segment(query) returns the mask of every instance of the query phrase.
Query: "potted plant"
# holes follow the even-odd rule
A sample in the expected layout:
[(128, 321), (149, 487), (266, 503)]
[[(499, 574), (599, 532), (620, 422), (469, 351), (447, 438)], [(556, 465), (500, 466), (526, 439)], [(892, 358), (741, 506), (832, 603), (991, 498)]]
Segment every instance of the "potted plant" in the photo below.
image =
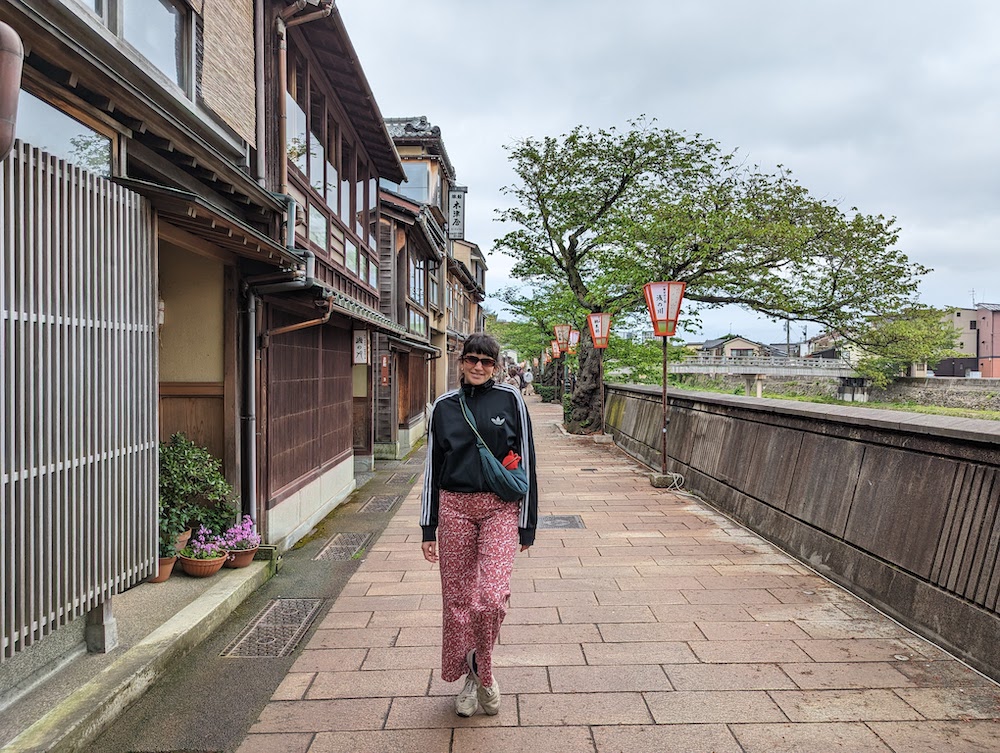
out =
[[(233, 490), (224, 475), (222, 463), (205, 448), (197, 445), (181, 433), (177, 433), (159, 447), (159, 492), (161, 531), (163, 536), (164, 520), (168, 521), (166, 528), (176, 528), (176, 534), (181, 534), (195, 525), (203, 525), (215, 532), (224, 530), (236, 520), (236, 508), (232, 502)], [(179, 540), (176, 548), (182, 549), (187, 543)]]
[(255, 532), (253, 522), (249, 515), (245, 515), (240, 523), (232, 526), (223, 533), (220, 538), (222, 544), (227, 550), (229, 554), (224, 566), (228, 568), (237, 568), (249, 566), (261, 542), (261, 536)]
[(228, 553), (219, 538), (204, 526), (201, 526), (185, 548), (178, 555), (185, 573), (197, 577), (207, 577), (217, 572), (223, 565), (228, 557)]
[(177, 528), (178, 524), (176, 516), (166, 515), (161, 504), (159, 517), (158, 570), (156, 575), (146, 579), (150, 583), (158, 583), (166, 581), (169, 577), (176, 561), (178, 550), (175, 543), (177, 538)]

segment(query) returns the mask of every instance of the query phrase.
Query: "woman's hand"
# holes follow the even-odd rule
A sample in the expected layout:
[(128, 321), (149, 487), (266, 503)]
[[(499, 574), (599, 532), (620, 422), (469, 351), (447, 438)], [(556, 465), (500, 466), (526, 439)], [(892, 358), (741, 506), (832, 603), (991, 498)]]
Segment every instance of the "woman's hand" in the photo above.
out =
[(424, 558), (429, 562), (434, 563), (438, 562), (437, 543), (436, 541), (426, 541), (422, 543), (422, 550)]

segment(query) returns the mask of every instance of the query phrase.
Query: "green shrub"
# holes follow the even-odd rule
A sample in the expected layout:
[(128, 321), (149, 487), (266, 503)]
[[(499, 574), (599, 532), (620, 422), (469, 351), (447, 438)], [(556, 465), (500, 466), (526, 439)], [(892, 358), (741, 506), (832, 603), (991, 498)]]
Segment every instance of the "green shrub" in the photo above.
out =
[(569, 422), (572, 410), (572, 393), (565, 393), (563, 396), (563, 408), (564, 422)]
[(159, 450), (159, 500), (162, 536), (165, 528), (180, 528), (174, 532), (179, 533), (188, 527), (204, 525), (215, 533), (221, 533), (236, 521), (238, 510), (233, 497), (234, 493), (223, 472), (222, 463), (205, 448), (197, 445), (181, 433), (173, 434), (168, 443), (161, 443)]
[(534, 389), (542, 399), (542, 402), (548, 403), (553, 402), (555, 395), (555, 386), (536, 385)]

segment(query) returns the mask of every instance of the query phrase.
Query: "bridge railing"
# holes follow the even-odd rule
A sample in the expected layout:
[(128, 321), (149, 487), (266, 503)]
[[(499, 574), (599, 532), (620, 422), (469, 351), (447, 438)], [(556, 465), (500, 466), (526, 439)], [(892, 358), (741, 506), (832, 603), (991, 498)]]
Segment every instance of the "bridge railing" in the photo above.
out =
[(686, 358), (681, 361), (681, 365), (695, 366), (718, 367), (722, 369), (753, 369), (750, 367), (791, 368), (802, 370), (824, 370), (842, 368), (853, 369), (853, 365), (843, 359), (761, 356), (706, 356), (700, 355)]

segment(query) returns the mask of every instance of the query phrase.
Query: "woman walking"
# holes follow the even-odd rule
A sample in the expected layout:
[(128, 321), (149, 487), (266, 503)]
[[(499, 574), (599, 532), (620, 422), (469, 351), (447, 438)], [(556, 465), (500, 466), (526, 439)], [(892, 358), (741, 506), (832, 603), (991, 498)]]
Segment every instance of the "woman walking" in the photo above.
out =
[[(516, 551), (525, 551), (533, 544), (537, 519), (537, 488), (534, 447), (530, 420), (518, 388), (495, 380), (500, 347), (494, 337), (477, 332), (465, 341), (461, 359), (461, 387), (438, 398), (434, 405), (430, 423), (420, 522), (423, 534), (422, 550), (426, 560), (440, 564), (443, 606), (442, 679), (451, 683), (466, 674), (465, 684), (455, 701), (457, 715), (471, 717), (480, 705), (486, 714), (497, 714), (500, 707), (500, 688), (493, 674), (492, 653), (506, 612), (510, 593), (509, 583)], [(521, 462), (528, 476), (528, 492), (520, 501), (505, 502), (486, 485), (473, 425), (494, 456), (507, 464)]]

